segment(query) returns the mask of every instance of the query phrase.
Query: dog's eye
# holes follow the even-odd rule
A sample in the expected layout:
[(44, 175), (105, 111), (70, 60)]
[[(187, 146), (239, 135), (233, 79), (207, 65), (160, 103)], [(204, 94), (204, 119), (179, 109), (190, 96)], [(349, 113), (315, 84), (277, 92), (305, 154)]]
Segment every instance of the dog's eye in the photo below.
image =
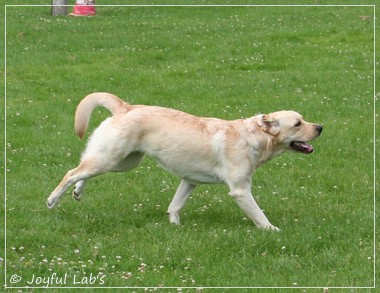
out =
[(298, 127), (301, 126), (302, 122), (301, 124), (301, 121), (298, 121), (294, 126), (294, 127)]

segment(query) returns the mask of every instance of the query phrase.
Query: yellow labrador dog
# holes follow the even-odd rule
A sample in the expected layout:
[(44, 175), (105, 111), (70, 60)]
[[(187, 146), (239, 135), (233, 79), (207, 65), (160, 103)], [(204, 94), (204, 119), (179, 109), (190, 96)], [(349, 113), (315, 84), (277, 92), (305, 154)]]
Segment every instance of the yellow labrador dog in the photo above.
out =
[(86, 131), (91, 114), (97, 106), (103, 106), (112, 113), (112, 117), (107, 118), (93, 133), (89, 140), (78, 167), (68, 172), (47, 200), (47, 207), (52, 208), (69, 187), (75, 184), (73, 195), (75, 199), (80, 200), (86, 180), (109, 171), (128, 171), (136, 167), (146, 154), (156, 159), (162, 166), (182, 179), (168, 210), (170, 223), (179, 224), (179, 213), (191, 193), (197, 185), (207, 183), (224, 183), (228, 185), (231, 195), (240, 207), (259, 229), (279, 230), (269, 222), (251, 194), (252, 172), (267, 161), (287, 150), (293, 150), (307, 154), (313, 152), (313, 147), (306, 143), (321, 135), (322, 125), (306, 122), (299, 113), (291, 111), (280, 111), (265, 115), (259, 115), (249, 118), (230, 121), (214, 118), (202, 118), (172, 109), (154, 106), (131, 105), (108, 93), (94, 93), (85, 97), (78, 105), (75, 116), (75, 130), (77, 135), (82, 138)]

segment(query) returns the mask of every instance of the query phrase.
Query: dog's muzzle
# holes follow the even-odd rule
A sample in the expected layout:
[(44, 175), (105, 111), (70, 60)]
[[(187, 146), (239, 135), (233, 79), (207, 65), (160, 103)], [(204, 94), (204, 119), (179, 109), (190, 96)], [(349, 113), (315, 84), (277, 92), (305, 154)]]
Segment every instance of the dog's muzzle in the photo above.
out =
[[(305, 142), (297, 141), (293, 141), (290, 143), (290, 147), (294, 150), (305, 154), (309, 154), (313, 152), (314, 150), (313, 146)], [(324, 126), (318, 125), (317, 124), (316, 129), (317, 134), (315, 138), (317, 138), (322, 133), (323, 127)]]

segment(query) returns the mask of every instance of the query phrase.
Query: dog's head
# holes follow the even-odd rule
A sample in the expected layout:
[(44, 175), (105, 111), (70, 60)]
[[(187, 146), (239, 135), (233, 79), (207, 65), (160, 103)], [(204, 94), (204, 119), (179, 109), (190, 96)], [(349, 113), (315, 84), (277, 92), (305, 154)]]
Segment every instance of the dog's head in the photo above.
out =
[(281, 111), (263, 115), (258, 115), (257, 123), (263, 131), (273, 136), (276, 144), (302, 153), (308, 154), (313, 152), (313, 147), (306, 143), (316, 138), (321, 134), (323, 127), (317, 124), (306, 122), (299, 113), (292, 111)]

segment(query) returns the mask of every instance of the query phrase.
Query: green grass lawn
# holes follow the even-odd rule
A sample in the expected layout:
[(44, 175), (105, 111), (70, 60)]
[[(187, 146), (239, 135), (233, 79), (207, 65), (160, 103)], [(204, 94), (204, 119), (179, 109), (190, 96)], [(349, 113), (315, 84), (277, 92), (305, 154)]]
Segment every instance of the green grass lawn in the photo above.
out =
[[(374, 30), (373, 7), (97, 7), (97, 16), (92, 18), (50, 17), (50, 7), (9, 7), (6, 11), (6, 206), (6, 250), (0, 259), (6, 266), (6, 283), (8, 287), (43, 287), (76, 287), (182, 287), (184, 292), (198, 292), (207, 287), (273, 287), (268, 292), (278, 292), (274, 287), (300, 288), (296, 292), (322, 292), (309, 287), (374, 287), (374, 160), (373, 156), (374, 94)], [(181, 227), (169, 225), (166, 210), (180, 180), (169, 174), (148, 158), (136, 169), (126, 174), (106, 174), (89, 181), (82, 202), (75, 202), (68, 193), (54, 210), (46, 209), (45, 200), (68, 170), (75, 167), (86, 144), (75, 136), (73, 126), (75, 107), (84, 96), (95, 91), (111, 92), (131, 103), (171, 107), (197, 115), (233, 119), (285, 109), (297, 110), (308, 120), (324, 124), (324, 132), (313, 144), (315, 152), (308, 156), (288, 152), (255, 172), (253, 194), (271, 222), (283, 230), (278, 233), (258, 231), (229, 196), (227, 186), (205, 185), (196, 190), (181, 214)], [(92, 117), (90, 131), (109, 114), (100, 108)], [(175, 288), (166, 291), (178, 292)]]

